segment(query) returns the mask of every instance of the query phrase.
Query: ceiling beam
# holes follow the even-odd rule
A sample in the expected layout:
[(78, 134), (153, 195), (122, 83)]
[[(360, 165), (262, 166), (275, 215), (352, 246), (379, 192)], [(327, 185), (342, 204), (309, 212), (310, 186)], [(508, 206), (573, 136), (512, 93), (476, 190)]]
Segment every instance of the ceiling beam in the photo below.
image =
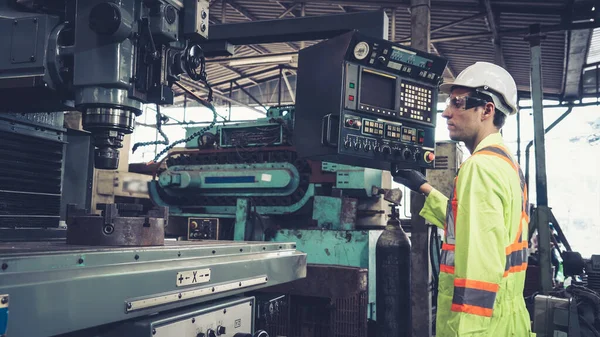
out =
[[(591, 29), (600, 27), (600, 19), (599, 21), (589, 22), (581, 22), (569, 24), (545, 25), (540, 27), (542, 33), (556, 32), (570, 30), (587, 29)], [(433, 38), (432, 37), (431, 42), (443, 42), (463, 40), (469, 40), (485, 38), (489, 39), (493, 37), (491, 32), (486, 33), (464, 34), (445, 36)], [(524, 36), (530, 33), (528, 28), (519, 28), (521, 29), (502, 30), (497, 32), (499, 37), (508, 36), (517, 36), (521, 35)]]
[[(263, 47), (259, 45), (248, 45), (246, 46), (259, 54), (268, 54), (271, 52), (270, 51)], [(209, 15), (211, 24), (217, 23), (218, 24), (223, 24), (222, 20), (218, 18), (216, 18), (213, 14), (213, 12), (209, 12)], [(222, 6), (224, 6), (225, 10), (222, 11), (222, 16), (224, 11), (225, 12), (226, 8), (224, 4), (228, 1), (226, 0), (214, 0), (214, 2), (213, 3), (218, 1), (222, 3)]]
[(236, 45), (240, 45), (297, 41), (306, 41), (327, 39), (356, 29), (363, 34), (387, 39), (386, 31), (388, 27), (387, 16), (383, 10), (377, 11), (369, 11), (347, 14), (342, 14), (300, 17), (301, 18), (264, 20), (217, 25), (211, 26), (211, 37), (209, 42), (224, 40)]
[(284, 18), (284, 17), (289, 14), (294, 17), (298, 16), (294, 13), (294, 11), (299, 5), (300, 4), (296, 3), (290, 6), (277, 2), (277, 3), (285, 9), (284, 12), (277, 16), (278, 19)]
[(567, 54), (564, 83), (564, 91), (563, 91), (565, 100), (573, 100), (581, 98), (582, 94), (580, 85), (582, 80), (583, 68), (586, 62), (590, 40), (593, 30), (591, 29), (585, 29), (583, 30), (577, 30), (569, 31), (567, 38)]
[[(447, 29), (460, 25), (467, 22), (485, 17), (487, 15), (485, 12), (481, 12), (474, 15), (468, 17), (462, 18), (444, 25), (435, 28), (431, 30), (431, 34), (440, 32)], [(406, 36), (401, 39), (396, 41), (396, 42), (401, 43), (406, 42), (410, 42), (411, 39), (410, 36)]]
[(494, 63), (506, 69), (507, 68), (501, 43), (501, 39), (498, 33), (498, 27), (491, 4), (491, 0), (482, 0), (484, 6), (486, 10), (486, 17), (488, 29), (492, 34), (492, 42), (494, 46)]
[[(515, 1), (511, 2), (494, 3), (492, 7), (495, 13), (517, 13), (532, 14), (555, 15), (559, 16), (563, 14), (565, 9), (565, 5), (560, 3), (550, 2), (530, 2), (524, 1), (522, 2)], [(402, 2), (395, 0), (278, 0), (281, 4), (288, 3), (308, 3), (331, 4), (346, 6), (366, 6), (392, 8), (390, 7), (405, 8), (410, 7), (408, 2)], [(480, 12), (482, 7), (477, 4), (458, 3), (452, 4), (446, 4), (434, 3), (431, 10), (441, 10), (463, 12), (463, 11)]]
[[(228, 0), (228, 4), (242, 15), (251, 21), (259, 21), (259, 20), (255, 15), (250, 12), (244, 7), (240, 5), (234, 0)], [(294, 44), (290, 42), (286, 42), (287, 45), (295, 51), (299, 49), (294, 45)]]

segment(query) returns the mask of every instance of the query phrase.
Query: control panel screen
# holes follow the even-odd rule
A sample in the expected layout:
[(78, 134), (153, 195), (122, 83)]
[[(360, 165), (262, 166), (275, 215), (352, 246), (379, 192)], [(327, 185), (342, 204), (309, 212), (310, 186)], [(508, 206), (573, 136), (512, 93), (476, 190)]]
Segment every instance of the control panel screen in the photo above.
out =
[(409, 82), (405, 81), (401, 83), (400, 100), (400, 116), (421, 122), (432, 123), (432, 91), (430, 88)]
[(427, 69), (431, 68), (433, 64), (433, 60), (420, 56), (415, 52), (393, 46), (392, 47), (392, 51), (389, 59), (396, 61), (415, 66)]
[(361, 79), (360, 103), (389, 110), (395, 110), (395, 102), (396, 78), (364, 69), (363, 68)]

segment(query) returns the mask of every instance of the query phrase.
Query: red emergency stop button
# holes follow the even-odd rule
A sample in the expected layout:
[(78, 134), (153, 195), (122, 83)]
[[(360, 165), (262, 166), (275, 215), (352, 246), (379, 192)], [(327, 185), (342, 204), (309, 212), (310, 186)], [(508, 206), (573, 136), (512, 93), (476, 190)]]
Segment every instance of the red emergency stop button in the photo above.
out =
[(435, 157), (434, 153), (430, 152), (431, 151), (426, 151), (424, 154), (424, 158), (425, 162), (430, 163), (435, 159)]

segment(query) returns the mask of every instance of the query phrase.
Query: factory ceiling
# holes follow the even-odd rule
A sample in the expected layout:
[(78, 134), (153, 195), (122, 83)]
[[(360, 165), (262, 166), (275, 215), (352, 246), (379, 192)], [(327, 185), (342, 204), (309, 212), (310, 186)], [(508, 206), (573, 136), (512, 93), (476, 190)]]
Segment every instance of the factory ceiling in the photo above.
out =
[[(539, 24), (544, 34), (542, 49), (543, 90), (546, 97), (564, 100), (580, 99), (582, 95), (582, 76), (591, 42), (593, 30), (600, 21), (595, 1), (581, 0), (431, 0), (431, 39), (430, 52), (443, 56), (450, 61), (444, 76), (444, 81), (452, 81), (455, 76), (469, 65), (477, 61), (493, 62), (506, 67), (516, 80), (522, 98), (529, 96), (530, 80), (530, 49), (527, 37), (530, 25)], [(261, 34), (260, 21), (309, 17), (357, 13), (371, 11), (384, 11), (388, 19), (388, 39), (409, 45), (411, 28), (410, 1), (342, 0), (301, 0), (212, 0), (210, 4), (210, 32), (219, 30), (217, 25), (237, 25), (250, 22), (256, 24), (243, 26), (246, 41), (234, 41), (229, 50), (234, 52), (230, 57), (217, 56), (207, 59), (208, 79), (219, 98), (229, 97), (230, 89), (239, 102), (251, 105), (258, 104), (246, 94), (251, 92), (263, 105), (278, 102), (293, 103), (293, 92), (295, 87), (294, 72), (297, 51), (318, 42), (318, 40), (264, 43), (259, 39), (248, 38), (254, 32)], [(185, 80), (185, 84), (204, 95), (202, 85)], [(281, 97), (274, 93), (279, 87), (280, 70), (283, 79), (281, 86), (285, 92)], [(176, 103), (180, 104), (184, 101), (183, 92), (177, 91)], [(277, 22), (268, 21), (275, 31), (279, 28)], [(311, 28), (302, 23), (298, 26), (298, 30)]]

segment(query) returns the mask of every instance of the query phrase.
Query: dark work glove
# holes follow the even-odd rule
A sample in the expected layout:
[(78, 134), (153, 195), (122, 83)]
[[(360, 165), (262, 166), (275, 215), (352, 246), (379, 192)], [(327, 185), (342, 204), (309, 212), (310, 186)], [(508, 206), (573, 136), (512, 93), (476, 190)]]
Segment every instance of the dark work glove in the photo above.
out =
[(396, 171), (393, 175), (393, 180), (397, 183), (401, 184), (407, 187), (413, 191), (420, 193), (420, 187), (427, 182), (426, 178), (423, 174), (418, 171), (410, 169), (401, 169)]

